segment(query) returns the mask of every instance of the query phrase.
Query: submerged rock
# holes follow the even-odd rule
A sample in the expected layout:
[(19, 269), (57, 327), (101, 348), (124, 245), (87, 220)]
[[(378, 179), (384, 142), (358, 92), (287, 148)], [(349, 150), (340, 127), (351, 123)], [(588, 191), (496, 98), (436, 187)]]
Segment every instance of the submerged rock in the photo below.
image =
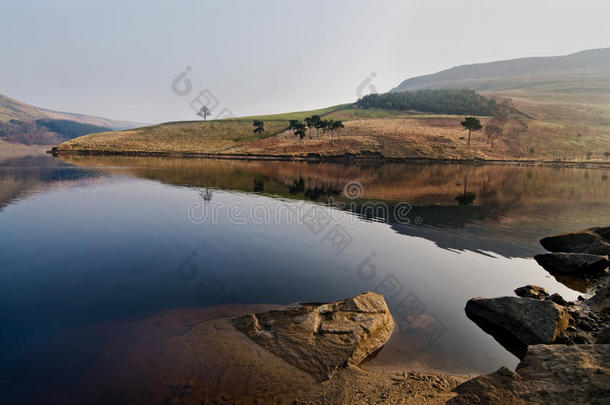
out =
[(576, 232), (563, 234), (544, 238), (540, 240), (541, 245), (547, 250), (551, 252), (583, 253), (606, 256), (610, 254), (610, 240), (607, 238), (610, 233), (610, 227), (604, 228), (593, 228)]
[(578, 276), (585, 276), (602, 272), (608, 268), (609, 262), (606, 256), (583, 253), (550, 253), (548, 254), (540, 254), (533, 257), (539, 265), (552, 274), (564, 274)]
[(514, 291), (517, 296), (527, 298), (541, 299), (545, 299), (550, 296), (544, 288), (532, 285), (528, 285), (526, 286), (517, 288)]
[(569, 322), (568, 312), (562, 307), (550, 300), (542, 300), (534, 298), (510, 297), (488, 298), (473, 298), (468, 301), (465, 309), (467, 316), (486, 332), (490, 334), (506, 348), (518, 357), (522, 359), (529, 345), (553, 343), (559, 334), (565, 330)]
[(528, 404), (532, 403), (579, 404), (607, 404), (610, 397), (610, 345), (539, 345), (531, 346), (515, 372), (503, 367), (493, 373), (477, 377), (458, 386), (453, 390), (459, 394), (446, 403), (451, 405), (472, 404)]
[(251, 314), (234, 319), (233, 325), (255, 342), (289, 363), (311, 374), (320, 381), (330, 378), (337, 369), (359, 363), (370, 354), (381, 348), (389, 338), (395, 325), (383, 296), (371, 292), (367, 292), (352, 298), (333, 303), (323, 304), (301, 304), (294, 308)]

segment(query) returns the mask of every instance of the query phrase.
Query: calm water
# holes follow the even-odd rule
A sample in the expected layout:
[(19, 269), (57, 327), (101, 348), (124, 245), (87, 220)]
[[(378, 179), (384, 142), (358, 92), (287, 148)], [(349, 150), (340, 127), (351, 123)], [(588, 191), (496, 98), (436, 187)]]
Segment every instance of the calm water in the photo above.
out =
[(44, 386), (31, 390), (39, 382), (69, 385), (75, 375), (85, 373), (101, 350), (100, 342), (77, 342), (64, 339), (67, 333), (97, 327), (111, 333), (113, 324), (173, 309), (261, 303), (286, 304), (302, 301), (332, 301), (373, 289), (384, 294), (401, 329), (370, 364), (427, 367), (446, 372), (473, 373), (492, 371), (502, 365), (514, 366), (517, 360), (467, 318), (462, 310), (469, 297), (509, 295), (514, 288), (527, 284), (538, 284), (571, 300), (588, 287), (574, 280), (554, 280), (530, 258), (541, 250), (536, 240), (552, 233), (610, 224), (610, 172), (596, 169), (562, 169), (490, 165), (351, 165), (292, 162), (252, 162), (158, 158), (80, 157), (55, 159), (50, 156), (0, 157), (0, 357), (0, 389), (12, 402), (35, 390), (38, 397), (45, 397)]

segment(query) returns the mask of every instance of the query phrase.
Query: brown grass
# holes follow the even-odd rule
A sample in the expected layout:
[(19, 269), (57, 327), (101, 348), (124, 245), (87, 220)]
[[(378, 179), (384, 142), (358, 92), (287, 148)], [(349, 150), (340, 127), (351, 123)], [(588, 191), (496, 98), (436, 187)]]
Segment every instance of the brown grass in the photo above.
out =
[[(299, 142), (292, 132), (287, 130), (288, 120), (305, 116), (307, 112), (268, 116), (265, 122), (266, 138), (261, 141), (252, 132), (252, 121), (244, 118), (238, 119), (202, 122), (175, 122), (126, 131), (88, 135), (63, 143), (60, 150), (193, 153), (254, 154), (300, 156), (315, 154), (326, 156), (346, 154), (378, 153), (391, 158), (516, 160), (532, 160), (607, 161), (603, 153), (610, 150), (610, 107), (602, 104), (563, 104), (515, 98), (515, 106), (531, 118), (511, 121), (505, 129), (505, 134), (492, 144), (488, 143), (482, 131), (473, 133), (471, 145), (466, 145), (467, 132), (460, 125), (463, 116), (416, 114), (404, 112), (377, 110), (363, 110), (341, 106), (325, 109), (326, 118), (345, 120), (345, 128), (335, 132), (332, 139), (330, 133), (311, 131), (303, 141)], [(489, 118), (480, 118), (484, 125)]]

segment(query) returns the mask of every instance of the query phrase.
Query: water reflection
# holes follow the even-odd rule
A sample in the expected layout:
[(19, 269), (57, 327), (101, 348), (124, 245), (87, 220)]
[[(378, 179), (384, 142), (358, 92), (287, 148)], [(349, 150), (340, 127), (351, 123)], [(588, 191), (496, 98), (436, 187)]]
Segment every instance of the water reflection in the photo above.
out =
[[(131, 358), (131, 370), (147, 367), (141, 351), (153, 345), (151, 375), (169, 367), (162, 346), (188, 329), (204, 315), (229, 316), (215, 306), (236, 302), (246, 305), (336, 300), (368, 290), (382, 289), (398, 322), (406, 302), (417, 302), (427, 316), (437, 317), (446, 332), (431, 342), (400, 330), (368, 366), (429, 367), (448, 372), (487, 372), (517, 360), (466, 318), (462, 307), (470, 297), (507, 295), (523, 284), (538, 284), (572, 299), (578, 294), (555, 281), (530, 258), (541, 251), (538, 238), (554, 233), (610, 223), (610, 193), (604, 171), (492, 165), (408, 164), (356, 165), (127, 157), (72, 157), (54, 160), (49, 155), (0, 161), (0, 251), (2, 258), (0, 312), (5, 327), (0, 332), (0, 343), (7, 349), (0, 354), (0, 389), (27, 403), (22, 394), (43, 379), (51, 389), (64, 384), (71, 396), (73, 382), (92, 365), (100, 369), (89, 375), (96, 384), (106, 379), (108, 370), (123, 370), (121, 359)], [(350, 219), (337, 221), (353, 238), (353, 245), (336, 256), (325, 234), (285, 220), (259, 225), (252, 221), (237, 225), (226, 220), (197, 223), (188, 220), (188, 207), (195, 202), (201, 207), (241, 206), (278, 209), (315, 207)], [(477, 195), (466, 205), (455, 198), (470, 193)], [(342, 193), (349, 183), (362, 186), (354, 193)], [(135, 377), (129, 388), (143, 389)], [(186, 307), (195, 311), (183, 322)], [(407, 210), (409, 222), (397, 207)], [(194, 357), (185, 348), (184, 357)]]
[(86, 181), (90, 181), (103, 175), (101, 171), (81, 168), (55, 158), (46, 154), (4, 157), (0, 154), (0, 211), (5, 207), (10, 204), (35, 193), (54, 187), (66, 187), (72, 185), (82, 184)]
[(463, 193), (462, 193), (455, 197), (455, 200), (461, 205), (469, 205), (473, 203), (476, 197), (476, 193), (470, 192), (467, 191), (467, 185), (468, 179), (467, 175), (464, 179), (464, 188)]
[[(439, 247), (461, 251), (488, 252), (506, 257), (530, 257), (541, 251), (537, 240), (546, 235), (610, 223), (610, 184), (605, 180), (606, 170), (499, 165), (431, 164), (362, 164), (358, 165), (327, 163), (242, 161), (128, 157), (90, 157), (75, 156), (62, 158), (66, 163), (84, 167), (97, 167), (105, 170), (182, 186), (221, 189), (265, 194), (270, 196), (327, 203), (332, 201), (334, 207), (352, 211), (368, 219), (389, 223), (398, 233), (426, 238), (435, 242)], [(420, 223), (405, 224), (394, 217), (396, 205), (401, 202), (411, 204), (410, 219), (420, 218)], [(347, 183), (356, 181), (362, 184), (363, 195), (354, 200), (347, 198), (342, 192)], [(383, 203), (389, 209), (377, 210), (370, 207), (376, 202)]]

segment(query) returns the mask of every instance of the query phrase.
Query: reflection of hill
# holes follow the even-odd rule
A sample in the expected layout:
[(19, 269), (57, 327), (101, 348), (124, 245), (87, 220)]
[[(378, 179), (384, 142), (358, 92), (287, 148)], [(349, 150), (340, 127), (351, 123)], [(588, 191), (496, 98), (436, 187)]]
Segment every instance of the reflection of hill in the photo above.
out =
[(519, 232), (510, 233), (506, 235), (497, 232), (493, 227), (477, 226), (473, 226), (462, 228), (454, 228), (430, 226), (408, 226), (397, 224), (391, 224), (392, 229), (401, 234), (428, 239), (441, 248), (459, 251), (471, 251), (483, 254), (492, 253), (506, 257), (531, 257), (541, 251), (537, 241), (539, 236), (531, 235), (524, 235)]
[(8, 157), (0, 160), (0, 210), (14, 201), (18, 199), (34, 193), (39, 192), (53, 185), (59, 185), (64, 186), (73, 184), (75, 182), (97, 177), (102, 173), (79, 168), (76, 168), (71, 165), (53, 158), (49, 155), (44, 154), (42, 155), (31, 155), (12, 157)]
[[(397, 232), (429, 239), (444, 248), (451, 249), (494, 252), (503, 256), (528, 257), (540, 250), (536, 240), (545, 235), (602, 224), (610, 223), (610, 183), (607, 171), (591, 169), (556, 169), (548, 167), (525, 167), (513, 165), (420, 164), (388, 164), (348, 165), (328, 163), (243, 161), (106, 156), (70, 156), (64, 158), (67, 162), (84, 166), (103, 167), (107, 170), (181, 186), (215, 188), (245, 192), (254, 192), (290, 198), (326, 202), (330, 196), (336, 202), (348, 205), (343, 209), (390, 223)], [(412, 204), (409, 218), (421, 217), (424, 227), (398, 224), (392, 213), (395, 206), (401, 202)], [(348, 200), (341, 192), (347, 183), (356, 181), (362, 185), (363, 195), (355, 200)], [(382, 203), (388, 206), (387, 213), (367, 215), (366, 202)]]

